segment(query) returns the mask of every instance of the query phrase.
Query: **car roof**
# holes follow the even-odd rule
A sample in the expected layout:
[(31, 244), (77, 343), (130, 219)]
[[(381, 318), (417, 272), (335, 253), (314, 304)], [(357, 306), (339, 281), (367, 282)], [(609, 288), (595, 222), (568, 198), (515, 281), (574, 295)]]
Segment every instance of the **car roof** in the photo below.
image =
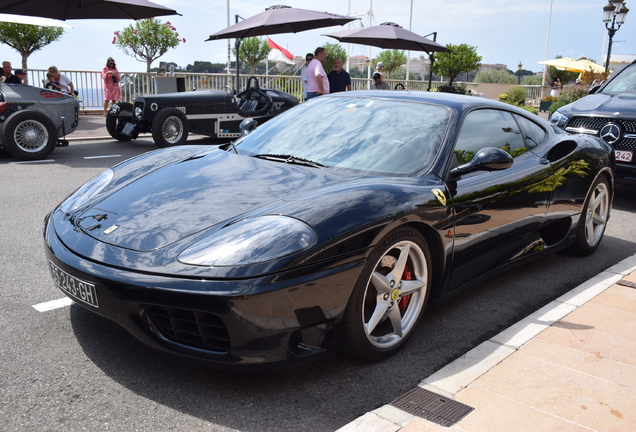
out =
[(433, 92), (414, 90), (359, 90), (351, 92), (342, 92), (326, 95), (321, 97), (340, 97), (344, 96), (349, 97), (377, 98), (409, 101), (414, 102), (439, 104), (453, 108), (459, 111), (463, 111), (477, 106), (484, 107), (502, 108), (515, 111), (519, 109), (511, 105), (481, 97), (439, 92)]

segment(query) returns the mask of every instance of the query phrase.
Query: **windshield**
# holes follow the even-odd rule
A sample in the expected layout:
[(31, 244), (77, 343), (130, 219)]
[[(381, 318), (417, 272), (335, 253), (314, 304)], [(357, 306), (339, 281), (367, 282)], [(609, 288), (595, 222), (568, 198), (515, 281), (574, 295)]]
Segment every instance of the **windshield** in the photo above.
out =
[(615, 78), (608, 83), (602, 91), (604, 93), (636, 93), (636, 65), (633, 65), (626, 68)]
[(362, 171), (369, 174), (384, 175), (407, 175), (427, 169), (439, 149), (450, 114), (450, 109), (442, 106), (394, 100), (342, 96), (344, 97), (321, 97), (300, 105), (278, 116), (236, 142), (239, 153), (253, 156), (262, 155), (283, 155), (314, 162), (328, 168), (338, 168)]

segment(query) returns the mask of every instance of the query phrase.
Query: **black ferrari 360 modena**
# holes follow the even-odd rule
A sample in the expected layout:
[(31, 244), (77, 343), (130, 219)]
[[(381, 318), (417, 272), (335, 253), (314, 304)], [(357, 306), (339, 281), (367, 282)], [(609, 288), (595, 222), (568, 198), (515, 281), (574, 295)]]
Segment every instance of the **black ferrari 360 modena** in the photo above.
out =
[(605, 142), (590, 135), (570, 135), (522, 109), (481, 98), (425, 92), (363, 91), (321, 96), (285, 112), (232, 143), (218, 147), (178, 146), (147, 153), (108, 169), (79, 188), (48, 215), (43, 226), (49, 267), (56, 285), (80, 306), (117, 322), (145, 344), (162, 351), (227, 367), (275, 367), (315, 360), (342, 351), (366, 361), (378, 361), (395, 353), (415, 331), (424, 311), (477, 282), (528, 260), (566, 248), (586, 256), (599, 246), (609, 217), (613, 194), (614, 150)]
[(265, 88), (261, 89), (256, 78), (251, 76), (247, 88), (236, 95), (229, 91), (212, 90), (137, 96), (133, 105), (125, 102), (115, 103), (108, 114), (106, 121), (107, 130), (112, 137), (120, 141), (128, 141), (137, 138), (139, 134), (151, 132), (154, 140), (158, 147), (166, 147), (186, 144), (189, 132), (216, 138), (235, 139), (242, 135), (239, 126), (245, 118), (253, 118), (258, 123), (262, 123), (298, 104), (298, 100), (292, 95), (279, 90)]

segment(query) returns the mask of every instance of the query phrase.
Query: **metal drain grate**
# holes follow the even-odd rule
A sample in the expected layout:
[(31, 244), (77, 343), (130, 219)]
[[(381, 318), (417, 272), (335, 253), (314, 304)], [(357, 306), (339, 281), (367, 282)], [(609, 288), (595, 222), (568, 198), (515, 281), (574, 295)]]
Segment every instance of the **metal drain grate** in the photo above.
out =
[(636, 288), (636, 283), (624, 280), (620, 280), (615, 284), (619, 285), (632, 288)]
[(456, 401), (419, 387), (417, 387), (390, 403), (390, 404), (411, 414), (422, 418), (446, 427), (453, 426), (467, 415), (474, 410), (474, 408)]

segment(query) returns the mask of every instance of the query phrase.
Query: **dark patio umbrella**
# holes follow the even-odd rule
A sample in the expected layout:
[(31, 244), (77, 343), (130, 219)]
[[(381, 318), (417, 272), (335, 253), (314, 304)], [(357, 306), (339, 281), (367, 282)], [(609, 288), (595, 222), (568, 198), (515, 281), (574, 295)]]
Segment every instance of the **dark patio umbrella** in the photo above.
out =
[(432, 53), (437, 52), (451, 52), (448, 48), (435, 42), (403, 28), (396, 23), (386, 22), (379, 25), (333, 33), (323, 35), (335, 38), (341, 42), (373, 46), (385, 49), (393, 49), (417, 51), (423, 51), (427, 53), (431, 59), (431, 71), (429, 75), (429, 90), (431, 86), (432, 74)]
[(423, 51), (428, 53), (437, 52), (451, 52), (448, 48), (435, 42), (403, 28), (395, 23), (386, 22), (376, 26), (343, 31), (323, 35), (337, 39), (341, 42), (373, 46), (385, 49), (393, 49), (417, 51)]
[(214, 40), (235, 38), (240, 39), (249, 37), (269, 35), (283, 33), (295, 33), (303, 31), (339, 25), (343, 25), (359, 18), (339, 15), (323, 12), (294, 8), (287, 6), (278, 5), (269, 7), (263, 12), (233, 25), (210, 36), (207, 41)]
[(23, 15), (56, 19), (60, 20), (81, 19), (140, 19), (158, 16), (179, 14), (175, 11), (146, 0), (0, 0), (0, 13)]
[(235, 38), (236, 62), (237, 67), (236, 82), (236, 88), (238, 92), (239, 78), (239, 61), (238, 57), (240, 42), (243, 38), (276, 34), (285, 33), (292, 33), (345, 24), (359, 18), (352, 17), (323, 12), (294, 8), (282, 5), (276, 5), (268, 8), (263, 12), (233, 25), (210, 36), (206, 41)]

